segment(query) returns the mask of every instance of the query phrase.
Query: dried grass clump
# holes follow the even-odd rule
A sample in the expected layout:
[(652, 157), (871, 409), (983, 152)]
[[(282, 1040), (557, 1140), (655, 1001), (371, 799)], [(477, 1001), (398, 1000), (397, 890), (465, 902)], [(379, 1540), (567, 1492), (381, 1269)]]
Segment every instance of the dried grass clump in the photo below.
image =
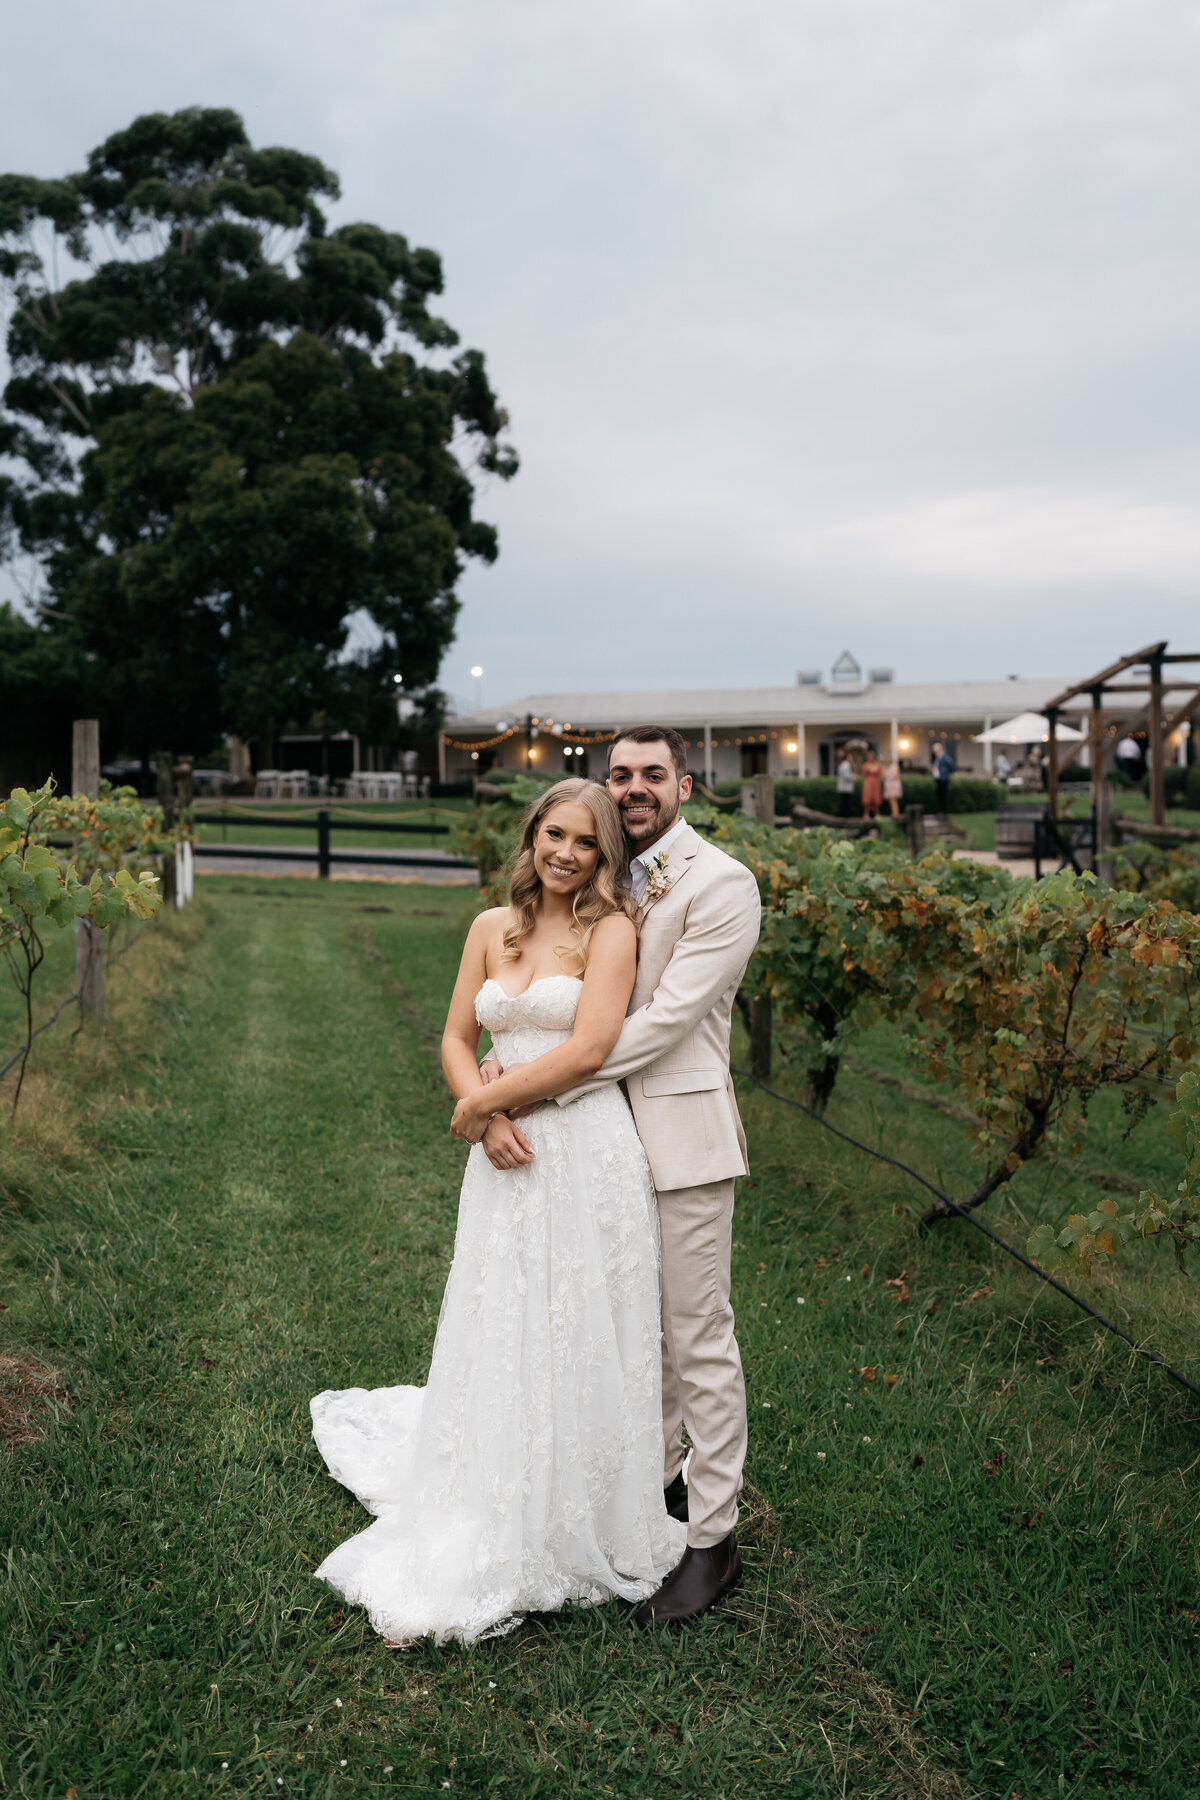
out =
[(35, 1441), (45, 1434), (56, 1407), (70, 1405), (70, 1395), (59, 1385), (61, 1374), (29, 1357), (0, 1354), (0, 1442), (9, 1448)]

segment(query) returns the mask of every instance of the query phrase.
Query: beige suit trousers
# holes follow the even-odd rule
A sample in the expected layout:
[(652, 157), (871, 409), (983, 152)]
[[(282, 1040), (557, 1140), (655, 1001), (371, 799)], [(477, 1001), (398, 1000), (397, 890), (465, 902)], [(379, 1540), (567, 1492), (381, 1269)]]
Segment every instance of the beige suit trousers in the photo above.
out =
[(729, 1294), (734, 1181), (730, 1179), (687, 1188), (664, 1190), (658, 1196), (662, 1249), (664, 1487), (677, 1476), (686, 1458), (681, 1429), (685, 1424), (694, 1449), (688, 1475), (689, 1545), (701, 1548), (717, 1544), (735, 1528), (747, 1445), (745, 1386)]

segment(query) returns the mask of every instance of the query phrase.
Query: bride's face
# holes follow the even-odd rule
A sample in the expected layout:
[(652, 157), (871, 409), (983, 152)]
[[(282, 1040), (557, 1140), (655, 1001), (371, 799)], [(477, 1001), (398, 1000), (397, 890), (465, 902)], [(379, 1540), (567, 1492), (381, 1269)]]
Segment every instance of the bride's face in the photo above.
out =
[(595, 871), (600, 855), (594, 821), (588, 808), (581, 803), (567, 801), (555, 806), (543, 819), (536, 834), (533, 846), (535, 869), (545, 891), (566, 897), (571, 896), (589, 880)]

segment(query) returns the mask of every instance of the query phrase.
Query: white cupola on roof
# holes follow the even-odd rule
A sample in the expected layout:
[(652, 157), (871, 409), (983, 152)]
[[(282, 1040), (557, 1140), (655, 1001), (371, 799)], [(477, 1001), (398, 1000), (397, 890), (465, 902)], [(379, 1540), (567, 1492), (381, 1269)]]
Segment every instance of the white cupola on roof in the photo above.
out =
[(826, 685), (826, 691), (843, 695), (864, 692), (870, 684), (864, 678), (862, 667), (851, 653), (846, 649), (833, 664), (829, 681)]

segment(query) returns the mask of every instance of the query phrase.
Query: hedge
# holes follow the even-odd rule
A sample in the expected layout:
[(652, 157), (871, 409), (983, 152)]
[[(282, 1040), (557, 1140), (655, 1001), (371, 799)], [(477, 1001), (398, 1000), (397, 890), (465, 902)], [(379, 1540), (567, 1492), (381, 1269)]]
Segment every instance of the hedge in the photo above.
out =
[[(1200, 811), (1200, 766), (1185, 767), (1175, 764), (1164, 767), (1164, 799), (1168, 807)], [(1142, 793), (1149, 795), (1149, 779), (1147, 774), (1142, 781)]]
[[(775, 807), (777, 815), (790, 815), (792, 801), (796, 798), (814, 810), (830, 814), (839, 812), (835, 777), (783, 778), (775, 782)], [(1004, 802), (1005, 788), (989, 777), (956, 774), (949, 780), (949, 800), (951, 813), (993, 812)], [(931, 776), (906, 774), (902, 777), (903, 789), (901, 806), (919, 805), (932, 812), (937, 808), (937, 785)], [(712, 791), (724, 798), (739, 796), (746, 782), (733, 780), (716, 782)], [(861, 816), (861, 780), (857, 780), (852, 805), (852, 816)], [(889, 814), (890, 808), (885, 801), (882, 811)]]

